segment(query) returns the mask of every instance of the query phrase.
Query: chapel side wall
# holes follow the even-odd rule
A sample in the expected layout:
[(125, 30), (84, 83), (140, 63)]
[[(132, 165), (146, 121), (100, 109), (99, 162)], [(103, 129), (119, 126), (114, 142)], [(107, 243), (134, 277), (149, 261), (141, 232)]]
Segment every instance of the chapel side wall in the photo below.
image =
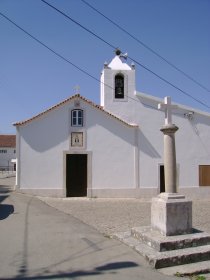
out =
[(158, 169), (160, 164), (163, 164), (163, 138), (160, 129), (163, 120), (159, 116), (159, 110), (154, 110), (150, 108), (146, 108), (140, 103), (135, 104), (135, 110), (137, 118), (137, 123), (139, 123), (140, 130), (138, 140), (139, 138), (138, 148), (139, 146), (139, 163), (140, 161), (139, 168), (140, 188), (155, 188), (157, 193), (159, 185), (159, 178)]
[(110, 116), (105, 116), (96, 110), (89, 110), (85, 113), (88, 116), (86, 125), (87, 131), (87, 150), (92, 152), (92, 190), (98, 190), (98, 193), (105, 190), (110, 195), (110, 190), (119, 190), (118, 194), (120, 195), (120, 190), (131, 189), (136, 189), (135, 172), (135, 129), (124, 124)]
[[(210, 117), (194, 113), (194, 119), (192, 120), (187, 119), (185, 115), (188, 111), (180, 108), (173, 115), (173, 123), (176, 124), (179, 128), (175, 135), (176, 145), (177, 173), (177, 183), (180, 191), (184, 188), (199, 187), (199, 165), (210, 165), (210, 147), (208, 144), (210, 132)], [(141, 129), (139, 140), (140, 158), (139, 156), (140, 164), (140, 187), (159, 187), (159, 165), (163, 163), (163, 135), (159, 130), (164, 122), (164, 113), (157, 110), (153, 110), (140, 105), (139, 106), (138, 122)]]
[[(101, 88), (101, 104), (106, 110), (111, 112), (120, 118), (130, 123), (134, 123), (139, 126), (138, 135), (138, 173), (139, 196), (144, 195), (147, 191), (154, 194), (154, 190), (160, 191), (160, 165), (164, 165), (163, 158), (163, 133), (159, 130), (164, 124), (164, 112), (158, 110), (158, 105), (162, 100), (149, 95), (136, 92), (135, 87), (135, 68), (133, 67), (127, 71), (122, 63), (118, 63), (116, 58), (109, 64), (104, 66), (101, 79), (102, 83)], [(195, 190), (205, 193), (210, 192), (210, 188), (206, 187), (199, 187), (199, 165), (210, 165), (210, 147), (209, 143), (210, 131), (210, 116), (208, 113), (200, 112), (191, 108), (177, 104), (178, 108), (173, 113), (172, 120), (179, 128), (175, 135), (176, 147), (177, 169), (177, 184), (180, 191)], [(128, 97), (123, 100), (115, 100), (114, 97), (114, 76), (121, 72), (124, 76), (125, 93)]]
[[(181, 118), (177, 118), (177, 122), (180, 127), (180, 133), (177, 138), (177, 157), (180, 163), (180, 187), (185, 188), (191, 187), (195, 187), (199, 186), (199, 165), (210, 165), (210, 146), (208, 145), (210, 133), (210, 117), (196, 113), (194, 113), (193, 119)], [(183, 129), (181, 129), (182, 125)]]
[[(160, 179), (159, 166), (163, 164), (163, 135), (160, 129), (164, 123), (164, 112), (158, 110), (157, 108), (158, 102), (156, 101), (139, 98), (137, 103), (136, 101), (123, 104), (124, 108), (123, 116), (121, 116), (119, 110), (115, 110), (115, 105), (107, 106), (107, 110), (113, 110), (112, 112), (120, 117), (125, 118), (126, 113), (129, 120), (139, 125), (138, 141), (139, 153), (139, 181), (140, 189), (155, 189), (159, 192)], [(181, 189), (199, 188), (199, 165), (210, 165), (210, 146), (208, 145), (210, 133), (210, 117), (204, 114), (195, 112), (192, 120), (188, 119), (186, 116), (190, 109), (184, 107), (184, 106), (177, 109), (173, 114), (172, 120), (179, 128), (175, 135), (176, 145), (177, 171), (177, 182), (178, 188), (182, 191)], [(119, 102), (117, 106), (122, 106)]]
[(63, 189), (63, 155), (62, 150), (69, 150), (68, 121), (64, 122), (63, 120), (68, 120), (69, 115), (68, 107), (64, 106), (62, 109), (54, 110), (32, 122), (19, 127), (21, 157), (19, 161), (19, 168), (20, 172), (19, 185), (20, 189), (34, 190), (35, 193), (40, 191), (42, 195), (46, 192), (49, 194), (57, 194), (62, 197)]

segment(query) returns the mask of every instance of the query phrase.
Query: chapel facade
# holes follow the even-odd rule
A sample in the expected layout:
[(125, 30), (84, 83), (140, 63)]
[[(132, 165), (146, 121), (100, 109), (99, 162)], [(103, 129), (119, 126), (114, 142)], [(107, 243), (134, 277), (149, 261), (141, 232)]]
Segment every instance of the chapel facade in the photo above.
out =
[[(17, 188), (24, 192), (41, 195), (64, 197), (75, 197), (79, 196), (96, 197), (151, 197), (165, 191), (164, 185), (163, 136), (160, 130), (164, 122), (164, 112), (157, 109), (162, 100), (146, 94), (141, 93), (136, 90), (135, 73), (135, 64), (128, 65), (119, 50), (110, 63), (105, 63), (101, 75), (100, 105), (97, 105), (78, 94), (74, 95), (67, 99), (32, 118), (15, 124), (17, 131)], [(173, 122), (180, 128), (176, 135), (177, 165), (177, 191), (190, 196), (210, 196), (210, 147), (208, 143), (210, 135), (210, 114), (203, 112), (179, 104), (173, 111)]]

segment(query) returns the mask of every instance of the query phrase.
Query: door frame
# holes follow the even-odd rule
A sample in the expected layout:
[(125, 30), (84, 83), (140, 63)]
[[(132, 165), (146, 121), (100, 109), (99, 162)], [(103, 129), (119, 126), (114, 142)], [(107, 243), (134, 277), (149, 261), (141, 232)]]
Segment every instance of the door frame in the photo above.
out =
[[(158, 166), (158, 193), (161, 193), (161, 175), (165, 174), (164, 173), (164, 163), (159, 163)], [(163, 173), (161, 173), (161, 168), (163, 168)], [(163, 184), (165, 185), (165, 183)], [(165, 188), (165, 186), (163, 187)], [(164, 178), (163, 179), (164, 181)]]
[(66, 163), (67, 155), (76, 154), (86, 154), (87, 156), (87, 197), (92, 197), (92, 152), (88, 151), (80, 151), (76, 150), (78, 151), (64, 151), (63, 154), (63, 197), (67, 197), (66, 178), (66, 171), (67, 173)]

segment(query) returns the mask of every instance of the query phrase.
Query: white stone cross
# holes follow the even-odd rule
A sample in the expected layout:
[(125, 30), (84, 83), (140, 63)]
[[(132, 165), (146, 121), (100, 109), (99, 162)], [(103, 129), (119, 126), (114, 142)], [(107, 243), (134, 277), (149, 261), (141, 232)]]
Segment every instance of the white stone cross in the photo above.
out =
[(159, 110), (163, 109), (165, 112), (165, 125), (169, 125), (172, 124), (172, 109), (174, 109), (178, 107), (177, 105), (172, 105), (171, 102), (171, 97), (165, 97), (164, 99), (164, 103), (160, 103), (158, 104), (158, 108)]

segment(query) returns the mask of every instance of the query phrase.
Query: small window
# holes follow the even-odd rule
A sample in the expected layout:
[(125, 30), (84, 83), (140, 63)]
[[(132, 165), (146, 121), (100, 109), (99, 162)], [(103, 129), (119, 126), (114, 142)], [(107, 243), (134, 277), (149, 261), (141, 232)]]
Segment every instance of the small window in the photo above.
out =
[(123, 99), (124, 97), (124, 76), (121, 74), (117, 74), (115, 77), (115, 98), (118, 99)]
[(74, 126), (81, 126), (79, 127), (83, 126), (83, 110), (77, 109), (73, 110), (71, 112), (71, 125)]
[(0, 153), (7, 153), (7, 150), (0, 150)]

